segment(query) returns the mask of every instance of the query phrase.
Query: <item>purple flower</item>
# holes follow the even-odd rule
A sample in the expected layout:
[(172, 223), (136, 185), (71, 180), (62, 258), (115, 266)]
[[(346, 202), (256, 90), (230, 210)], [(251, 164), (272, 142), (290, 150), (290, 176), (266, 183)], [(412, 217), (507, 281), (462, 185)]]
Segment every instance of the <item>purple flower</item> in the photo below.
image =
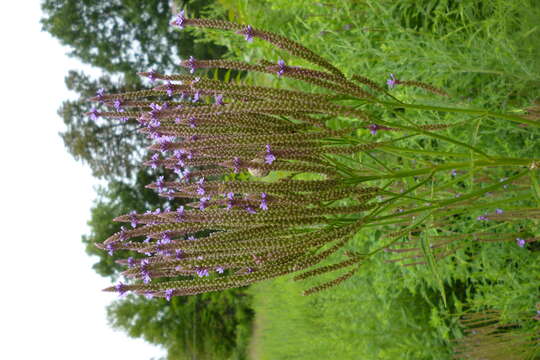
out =
[(200, 210), (204, 210), (210, 204), (208, 204), (211, 198), (209, 197), (203, 197), (200, 199), (199, 208)]
[(154, 153), (151, 158), (151, 161), (149, 163), (152, 169), (156, 169), (158, 167), (159, 163), (159, 155), (158, 153)]
[(279, 70), (277, 72), (278, 77), (280, 77), (285, 73), (286, 67), (284, 60), (280, 59), (278, 61)]
[(184, 23), (186, 19), (184, 9), (177, 14), (175, 19), (172, 23), (172, 25), (176, 26), (180, 29), (183, 29), (184, 27)]
[(127, 260), (128, 267), (131, 268), (135, 266), (135, 262), (133, 258), (134, 257), (129, 257)]
[(131, 211), (129, 215), (132, 228), (134, 228), (136, 227), (138, 223), (137, 213), (134, 209), (133, 211)]
[(179, 206), (176, 212), (176, 217), (175, 217), (177, 222), (180, 222), (184, 220), (184, 215), (185, 213), (184, 206)]
[(121, 226), (120, 232), (119, 235), (119, 240), (122, 241), (126, 241), (128, 239), (126, 230), (124, 226)]
[(172, 289), (167, 289), (165, 292), (165, 297), (167, 301), (170, 301), (172, 297), (174, 290)]
[(92, 107), (88, 114), (89, 114), (90, 119), (94, 121), (97, 120), (100, 114), (96, 108)]
[(222, 267), (217, 267), (216, 270), (217, 273), (222, 274), (224, 273), (224, 268)]
[(175, 252), (175, 259), (181, 259), (183, 254), (183, 251), (180, 249), (176, 249)]
[(189, 125), (192, 128), (196, 128), (195, 117), (191, 117), (188, 119)]
[(121, 282), (119, 282), (119, 283), (115, 285), (115, 291), (119, 293), (120, 296), (123, 296), (126, 292), (127, 290), (125, 285)]
[(148, 269), (149, 261), (148, 259), (143, 259), (140, 264), (141, 274), (144, 283), (146, 284), (150, 282), (151, 281), (151, 277)]
[(253, 29), (251, 25), (247, 25), (246, 28), (240, 33), (244, 34), (245, 38), (245, 40), (251, 43), (253, 40), (254, 34)]
[(495, 211), (496, 214), (500, 214), (499, 215), (504, 213), (503, 209), (497, 208)]
[(187, 240), (192, 241), (198, 240), (194, 237), (196, 236), (191, 235), (189, 236), (188, 236)]
[(200, 99), (200, 95), (201, 95), (199, 91), (196, 91), (193, 96), (192, 102), (194, 102), (194, 103), (199, 101)]
[(156, 80), (156, 71), (152, 69), (148, 72), (148, 75), (147, 76), (150, 81), (153, 82)]
[(185, 169), (185, 171), (179, 175), (181, 179), (187, 181), (185, 182), (190, 182), (191, 180), (192, 173), (191, 172), (189, 169)]
[(174, 120), (175, 124), (180, 124), (182, 120), (180, 117), (176, 117)]
[(239, 173), (240, 171), (241, 162), (239, 158), (240, 157), (234, 157), (233, 160), (233, 169), (234, 173)]
[(99, 103), (103, 103), (104, 95), (104, 91), (106, 91), (102, 88), (101, 88), (96, 91), (96, 96), (98, 100)]
[(377, 131), (382, 128), (379, 125), (375, 124), (370, 124), (368, 127), (368, 128), (370, 131), (372, 135), (376, 135)]
[(526, 242), (527, 241), (522, 238), (516, 238), (516, 242), (518, 246), (523, 248), (525, 246)]
[(190, 73), (194, 74), (196, 67), (196, 59), (192, 56), (191, 55), (187, 61), (186, 61), (185, 65), (190, 69)]
[(271, 148), (269, 144), (267, 144), (266, 147), (265, 163), (270, 164), (272, 164), (276, 159), (275, 155), (271, 152)]
[(456, 169), (453, 169), (451, 172), (451, 176), (455, 177), (456, 175), (457, 177), (457, 173)]
[(115, 99), (114, 104), (114, 108), (119, 112), (124, 112), (124, 110), (122, 108), (122, 103), (121, 99)]
[(197, 190), (197, 194), (200, 195), (205, 195), (205, 192), (206, 194), (203, 184), (204, 186), (204, 181), (205, 181), (204, 177), (200, 179), (199, 179), (197, 183), (198, 183)]
[(267, 195), (264, 191), (262, 194), (261, 192), (261, 201), (260, 208), (265, 211), (268, 210), (267, 201)]
[(399, 80), (396, 79), (394, 75), (395, 74), (390, 74), (390, 78), (388, 79), (387, 80), (387, 84), (390, 89), (393, 89), (398, 83), (399, 85)]
[(172, 97), (174, 92), (174, 88), (171, 82), (169, 80), (166, 85), (166, 92), (169, 97)]
[(114, 252), (115, 249), (114, 248), (113, 243), (110, 243), (106, 245), (106, 250), (107, 250), (109, 255), (112, 256)]
[(256, 212), (252, 207), (248, 206), (246, 206), (245, 209), (248, 213), (252, 214), (256, 214)]
[(162, 234), (161, 244), (167, 244), (171, 243), (170, 231), (168, 229), (166, 232), (165, 230)]
[(158, 189), (158, 192), (163, 192), (165, 190), (164, 185), (164, 176), (159, 176), (156, 182), (156, 185)]
[(204, 268), (196, 270), (197, 275), (200, 277), (202, 277), (209, 276), (209, 272), (208, 269), (205, 269)]
[(185, 150), (181, 149), (175, 149), (173, 153), (174, 157), (177, 159), (177, 164), (182, 167), (185, 167), (185, 161), (187, 158), (187, 154)]
[(490, 219), (485, 215), (480, 215), (482, 216), (478, 216), (477, 219), (479, 221), (487, 221)]
[(234, 193), (232, 192), (230, 192), (226, 194), (227, 202), (227, 208), (225, 209), (229, 210), (232, 209), (232, 208), (234, 204), (234, 200), (233, 202), (234, 197)]
[(220, 105), (224, 105), (223, 96), (222, 94), (217, 94), (219, 95), (215, 96), (215, 104)]

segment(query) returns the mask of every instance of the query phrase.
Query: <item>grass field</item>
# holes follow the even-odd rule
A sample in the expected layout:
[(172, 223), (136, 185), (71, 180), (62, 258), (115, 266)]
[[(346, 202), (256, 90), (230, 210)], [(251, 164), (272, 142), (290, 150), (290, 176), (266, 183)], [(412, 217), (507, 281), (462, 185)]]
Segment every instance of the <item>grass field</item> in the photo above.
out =
[[(247, 356), (254, 360), (307, 359), (451, 359), (456, 340), (465, 334), (458, 322), (463, 314), (495, 310), (500, 311), (502, 322), (520, 325), (523, 331), (530, 328), (538, 335), (540, 320), (531, 320), (536, 314), (536, 304), (540, 302), (540, 281), (539, 248), (535, 242), (519, 248), (513, 238), (507, 241), (477, 242), (473, 236), (461, 239), (454, 253), (437, 261), (432, 265), (403, 266), (407, 261), (389, 263), (397, 254), (381, 252), (364, 263), (353, 277), (336, 288), (307, 297), (301, 291), (322, 281), (295, 282), (286, 277), (254, 285), (251, 289), (256, 317)], [(219, 0), (222, 8), (213, 10), (208, 16), (224, 15), (235, 21), (282, 34), (306, 46), (330, 61), (349, 76), (356, 74), (366, 76), (383, 85), (391, 72), (406, 80), (424, 81), (446, 90), (451, 97), (442, 99), (417, 89), (397, 87), (392, 93), (404, 101), (424, 104), (486, 109), (521, 115), (540, 95), (540, 3), (533, 0), (454, 1), (446, 0), (401, 1)], [(539, 128), (518, 126), (514, 123), (489, 117), (408, 110), (407, 114), (420, 123), (461, 123), (445, 131), (446, 135), (490, 154), (511, 157), (540, 157)], [(240, 37), (216, 32), (209, 36), (230, 48), (229, 57), (254, 62), (263, 59), (274, 62), (281, 58), (291, 65), (307, 65), (257, 40), (251, 45)], [(531, 237), (538, 236), (538, 219), (492, 224), (480, 224), (475, 219), (480, 213), (472, 209), (473, 218), (454, 223), (451, 231), (455, 235), (479, 232), (508, 233), (532, 229)], [(365, 228), (344, 249), (364, 253), (378, 249), (386, 240), (382, 229)], [(311, 90), (308, 85), (251, 74), (247, 82)], [(455, 144), (440, 142), (418, 142), (411, 140), (409, 145), (422, 146), (425, 151), (464, 151)], [(410, 168), (417, 159), (387, 155), (378, 159), (390, 168)], [(473, 191), (481, 187), (480, 172), (463, 173), (463, 192)], [(525, 355), (513, 353), (508, 359), (538, 358), (533, 349)], [(528, 206), (531, 198), (511, 205), (499, 204), (506, 211), (516, 206)], [(531, 180), (510, 186), (530, 188), (538, 174), (531, 173)], [(371, 161), (363, 155), (356, 159), (361, 163)], [(496, 176), (504, 178), (510, 174), (502, 170)], [(466, 152), (465, 157), (474, 158), (475, 154)]]

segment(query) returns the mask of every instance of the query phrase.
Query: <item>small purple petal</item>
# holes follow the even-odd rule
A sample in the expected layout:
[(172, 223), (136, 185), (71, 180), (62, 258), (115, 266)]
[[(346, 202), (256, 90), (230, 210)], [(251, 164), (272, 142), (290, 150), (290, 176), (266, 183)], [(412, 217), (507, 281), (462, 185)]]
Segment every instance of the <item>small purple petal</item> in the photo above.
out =
[(234, 173), (239, 173), (240, 171), (241, 162), (239, 157), (234, 157), (233, 160), (233, 168)]
[(115, 291), (119, 293), (120, 296), (123, 296), (126, 292), (127, 291), (125, 285), (121, 282), (115, 285)]
[(137, 212), (134, 210), (130, 212), (130, 223), (133, 229), (134, 228), (136, 227), (138, 223)]
[(96, 97), (98, 98), (98, 102), (101, 103), (103, 103), (104, 95), (104, 91), (106, 91), (102, 88), (101, 88), (96, 91)]
[(201, 210), (203, 210), (208, 207), (208, 204), (210, 200), (210, 197), (203, 197), (200, 199), (199, 208)]
[(399, 81), (395, 78), (394, 74), (390, 74), (390, 78), (388, 79), (387, 80), (387, 84), (390, 89), (393, 89), (398, 83), (399, 85)]
[(93, 107), (88, 113), (91, 120), (97, 120), (100, 114), (97, 109)]
[(188, 60), (186, 62), (186, 66), (190, 69), (190, 73), (194, 73), (196, 69), (196, 59), (192, 56), (190, 56)]
[(380, 129), (380, 126), (376, 124), (370, 124), (368, 127), (372, 135), (376, 135), (377, 131)]
[(279, 59), (278, 62), (279, 70), (277, 72), (278, 77), (280, 77), (285, 73), (286, 69), (286, 65), (284, 61), (285, 60)]
[(152, 70), (149, 71), (147, 76), (150, 81), (153, 82), (156, 80), (156, 71), (152, 69)]
[(267, 144), (266, 147), (265, 163), (270, 164), (272, 164), (276, 159), (275, 155), (271, 152), (271, 148), (269, 144)]
[(525, 246), (526, 242), (523, 238), (516, 238), (516, 242), (518, 246), (523, 248)]
[(215, 104), (220, 105), (224, 105), (223, 99), (223, 95), (220, 94), (215, 97)]
[(175, 19), (172, 24), (176, 26), (180, 29), (184, 29), (184, 23), (186, 19), (184, 9), (177, 14)]
[(267, 194), (263, 192), (262, 194), (261, 192), (261, 201), (260, 208), (265, 211), (268, 210), (267, 201)]

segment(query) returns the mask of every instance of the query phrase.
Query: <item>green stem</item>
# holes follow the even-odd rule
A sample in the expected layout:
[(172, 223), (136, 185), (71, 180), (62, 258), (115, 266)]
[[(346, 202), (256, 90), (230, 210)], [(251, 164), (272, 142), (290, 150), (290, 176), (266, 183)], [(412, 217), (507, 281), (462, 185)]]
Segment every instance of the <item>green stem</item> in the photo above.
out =
[(466, 194), (458, 198), (451, 199), (439, 201), (437, 204), (429, 206), (421, 207), (396, 214), (393, 214), (379, 217), (373, 220), (378, 221), (388, 219), (398, 216), (402, 216), (412, 214), (414, 214), (428, 210), (433, 210), (437, 209), (459, 202), (480, 196), (488, 192), (491, 192), (503, 186), (512, 182), (528, 173), (528, 171), (525, 171), (506, 180), (480, 190)]
[(536, 162), (539, 160), (506, 158), (493, 158), (489, 160), (478, 160), (470, 162), (460, 162), (448, 163), (430, 167), (404, 171), (396, 172), (392, 174), (383, 175), (359, 176), (349, 180), (353, 183), (359, 183), (367, 181), (385, 179), (393, 179), (402, 178), (421, 175), (456, 169), (475, 167), (513, 166), (529, 166), (532, 162)]
[(445, 112), (449, 112), (464, 113), (474, 115), (483, 115), (508, 120), (514, 122), (526, 124), (536, 127), (540, 127), (540, 123), (539, 122), (523, 118), (519, 116), (515, 115), (497, 113), (485, 110), (479, 109), (472, 109), (456, 108), (426, 105), (415, 104), (396, 102), (390, 102), (377, 100), (377, 102), (383, 105), (390, 107), (396, 107), (409, 108), (421, 110), (428, 110)]

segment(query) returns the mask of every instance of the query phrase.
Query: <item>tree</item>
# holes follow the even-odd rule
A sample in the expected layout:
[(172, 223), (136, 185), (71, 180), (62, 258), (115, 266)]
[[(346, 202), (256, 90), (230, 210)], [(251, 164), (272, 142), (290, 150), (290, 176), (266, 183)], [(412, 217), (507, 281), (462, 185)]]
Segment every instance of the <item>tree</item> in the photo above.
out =
[[(108, 1), (94, 0), (46, 0), (41, 4), (44, 15), (41, 21), (43, 28), (70, 48), (70, 55), (103, 70), (105, 75), (95, 80), (80, 71), (70, 71), (65, 80), (68, 88), (79, 95), (79, 99), (64, 101), (58, 112), (68, 128), (60, 134), (69, 153), (90, 166), (95, 177), (111, 180), (129, 178), (141, 160), (142, 150), (148, 143), (142, 135), (137, 133), (137, 123), (109, 124), (91, 121), (86, 114), (92, 106), (88, 99), (94, 95), (98, 89), (103, 88), (109, 93), (128, 91), (143, 88), (143, 84), (136, 73), (150, 69), (162, 72), (172, 71), (181, 56), (193, 55), (199, 58), (216, 58), (223, 54), (225, 48), (207, 42), (203, 44), (197, 43), (193, 33), (176, 31), (169, 25), (173, 10), (167, 0), (112, 0)], [(180, 1), (179, 7), (184, 7), (196, 17), (202, 8), (211, 4), (213, 0), (197, 0), (193, 1)]]
[(145, 185), (153, 181), (156, 176), (149, 173), (147, 169), (142, 168), (137, 171), (134, 183), (118, 180), (109, 182), (107, 189), (102, 187), (98, 189), (98, 196), (91, 210), (91, 218), (88, 223), (91, 231), (89, 235), (83, 235), (82, 241), (85, 245), (87, 254), (98, 257), (98, 261), (93, 266), (94, 270), (99, 274), (116, 280), (123, 267), (117, 264), (115, 260), (127, 258), (130, 254), (125, 252), (118, 252), (110, 256), (104, 251), (96, 247), (95, 243), (100, 243), (113, 234), (120, 231), (121, 224), (113, 221), (115, 217), (125, 214), (133, 210), (141, 213), (149, 209), (155, 209), (159, 207), (163, 207), (167, 204), (167, 200), (157, 195), (155, 191), (145, 188)]
[(66, 126), (65, 130), (59, 134), (62, 138), (69, 153), (76, 159), (88, 164), (92, 171), (94, 176), (111, 180), (131, 177), (133, 172), (139, 167), (145, 153), (144, 149), (149, 143), (145, 136), (137, 131), (140, 127), (134, 120), (124, 123), (120, 121), (114, 122), (90, 119), (86, 114), (95, 104), (87, 100), (94, 96), (99, 88), (107, 89), (111, 92), (122, 92), (135, 90), (135, 85), (129, 85), (122, 79), (114, 81), (108, 76), (103, 76), (96, 80), (92, 80), (82, 72), (70, 71), (65, 80), (67, 88), (76, 92), (81, 96), (76, 100), (65, 100), (57, 112), (63, 119)]
[(169, 302), (162, 299), (150, 299), (132, 296), (113, 302), (107, 309), (108, 318), (111, 325), (115, 328), (125, 331), (131, 337), (142, 338), (151, 343), (164, 346), (167, 350), (169, 359), (190, 359), (194, 358), (202, 360), (228, 359), (235, 350), (236, 346), (236, 334), (240, 327), (250, 327), (250, 322), (253, 314), (250, 309), (251, 297), (245, 295), (243, 289), (235, 289), (222, 292), (185, 297), (175, 297)]
[[(136, 73), (152, 68), (157, 71), (170, 71), (182, 56), (191, 55), (202, 58), (216, 58), (224, 53), (225, 48), (206, 44), (202, 46), (196, 44), (195, 39), (190, 33), (175, 31), (169, 24), (174, 13), (168, 0), (111, 0), (107, 1), (97, 0), (46, 0), (41, 4), (45, 16), (41, 20), (43, 29), (60, 40), (62, 44), (70, 47), (70, 55), (110, 73), (122, 73), (128, 83), (137, 83)], [(180, 1), (179, 7), (188, 9), (191, 14), (198, 16), (201, 9), (211, 4), (212, 0), (193, 0), (191, 1)]]

